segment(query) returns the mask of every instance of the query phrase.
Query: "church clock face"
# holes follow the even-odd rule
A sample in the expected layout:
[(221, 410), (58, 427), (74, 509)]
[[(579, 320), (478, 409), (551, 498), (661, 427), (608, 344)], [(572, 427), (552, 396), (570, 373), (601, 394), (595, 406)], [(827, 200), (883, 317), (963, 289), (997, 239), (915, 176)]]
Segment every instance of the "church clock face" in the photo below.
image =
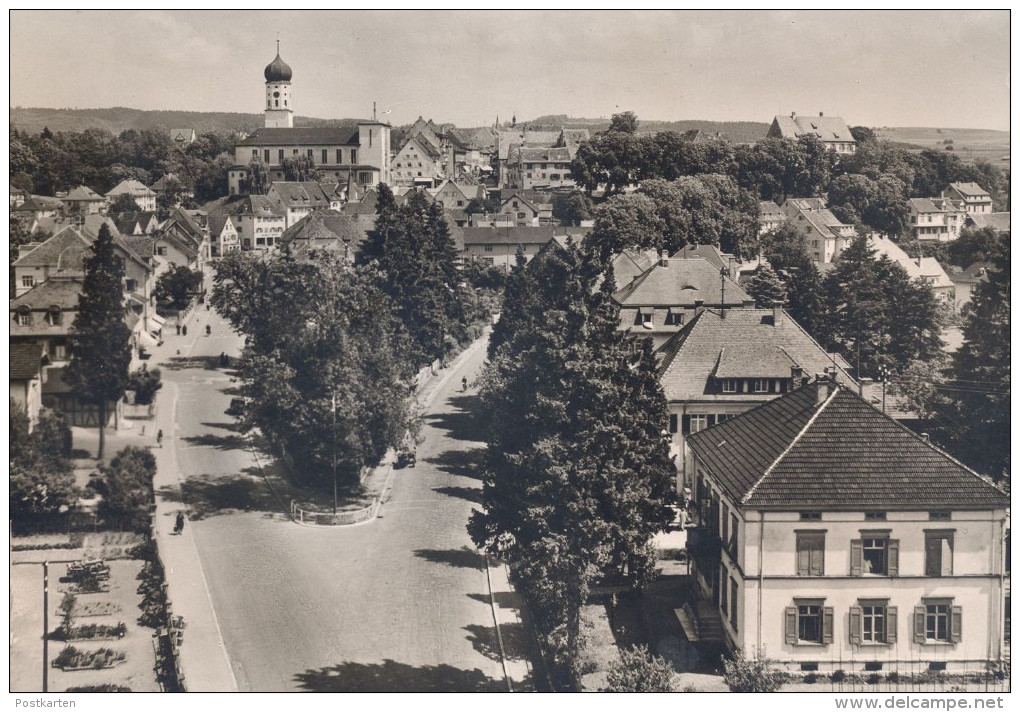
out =
[(280, 92), (276, 91), (272, 93), (274, 98), (279, 98), (280, 94)]

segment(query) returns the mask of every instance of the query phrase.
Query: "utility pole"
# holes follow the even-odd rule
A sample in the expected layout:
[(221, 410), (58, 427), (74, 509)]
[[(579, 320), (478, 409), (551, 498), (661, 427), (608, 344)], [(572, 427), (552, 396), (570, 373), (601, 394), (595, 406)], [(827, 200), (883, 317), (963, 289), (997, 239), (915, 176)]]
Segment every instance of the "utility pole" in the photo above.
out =
[(727, 271), (725, 267), (720, 269), (720, 284), (721, 288), (720, 309), (720, 314), (721, 318), (725, 318), (725, 280), (727, 275)]
[(42, 692), (48, 692), (48, 669), (49, 665), (48, 658), (48, 561), (44, 561), (42, 565), (43, 567), (43, 658), (42, 681)]
[(333, 515), (336, 516), (337, 512), (337, 503), (338, 499), (337, 492), (336, 450), (336, 395), (334, 390), (332, 394), (331, 402), (332, 422), (332, 467), (333, 489)]

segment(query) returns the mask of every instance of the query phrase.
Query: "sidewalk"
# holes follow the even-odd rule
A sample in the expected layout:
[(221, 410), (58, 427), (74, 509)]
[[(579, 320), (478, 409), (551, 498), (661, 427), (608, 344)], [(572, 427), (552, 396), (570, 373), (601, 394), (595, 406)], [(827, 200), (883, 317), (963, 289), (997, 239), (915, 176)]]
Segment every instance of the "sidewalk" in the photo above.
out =
[(527, 644), (531, 636), (520, 614), (524, 604), (523, 598), (513, 588), (509, 581), (507, 566), (488, 559), (488, 571), (493, 612), (500, 631), (500, 637), (503, 648), (502, 655), (503, 666), (507, 676), (511, 680), (512, 692), (535, 691), (539, 684), (534, 677), (544, 675), (542, 671), (534, 671), (526, 651), (535, 646)]

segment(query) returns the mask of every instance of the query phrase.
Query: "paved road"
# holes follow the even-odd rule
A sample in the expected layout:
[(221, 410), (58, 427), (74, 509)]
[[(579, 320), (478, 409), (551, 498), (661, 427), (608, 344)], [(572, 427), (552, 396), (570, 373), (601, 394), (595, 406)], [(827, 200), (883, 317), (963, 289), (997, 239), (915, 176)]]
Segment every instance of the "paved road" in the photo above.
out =
[[(473, 551), (464, 526), (481, 488), (473, 465), (481, 444), (467, 409), (474, 396), (459, 393), (461, 376), (473, 379), (483, 363), (484, 350), (478, 349), (443, 380), (426, 411), (425, 442), (418, 449), (418, 467), (397, 472), (391, 497), (374, 523), (339, 529), (302, 527), (282, 516), (254, 470), (252, 456), (224, 413), (231, 396), (228, 374), (199, 366), (164, 370), (164, 378), (177, 384), (175, 444), (186, 504), (196, 513), (190, 523), (227, 652), (240, 691), (506, 690), (490, 604), (484, 560)], [(192, 366), (199, 357), (236, 353), (239, 341), (213, 312), (198, 313), (200, 334), (191, 350)], [(522, 631), (509, 628), (503, 642), (512, 657), (521, 647)], [(204, 337), (205, 323), (213, 324), (213, 336)]]

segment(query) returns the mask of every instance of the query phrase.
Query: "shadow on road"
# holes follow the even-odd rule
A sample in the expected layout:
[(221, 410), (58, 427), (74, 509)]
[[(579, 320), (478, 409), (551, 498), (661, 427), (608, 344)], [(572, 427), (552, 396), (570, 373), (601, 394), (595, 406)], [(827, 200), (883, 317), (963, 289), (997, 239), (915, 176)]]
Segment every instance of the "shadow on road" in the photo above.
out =
[[(499, 608), (520, 610), (521, 606), (520, 597), (518, 593), (507, 591), (499, 591), (492, 594), (493, 600)], [(477, 593), (468, 593), (467, 597), (487, 605), (491, 604), (489, 594)]]
[(201, 425), (206, 427), (226, 430), (239, 433), (244, 433), (239, 422), (231, 420), (233, 421), (209, 422), (202, 422)]
[[(500, 626), (500, 630), (507, 659), (522, 660), (528, 659), (530, 653), (528, 633), (522, 623), (504, 623)], [(488, 658), (497, 662), (502, 660), (499, 646), (499, 642), (495, 626), (484, 626), (473, 624), (463, 627), (470, 635), (466, 636), (476, 651)]]
[(472, 395), (470, 396), (454, 396), (449, 399), (449, 403), (456, 411), (448, 413), (439, 413), (426, 416), (425, 421), (433, 427), (448, 431), (447, 438), (458, 440), (481, 442), (485, 441), (485, 433), (484, 428), (476, 412), (479, 405), (479, 396)]
[(275, 512), (276, 508), (274, 500), (261, 481), (245, 475), (222, 476), (204, 475), (189, 478), (182, 483), (179, 490), (175, 487), (164, 487), (156, 492), (166, 501), (183, 503), (187, 506), (189, 518), (196, 520), (235, 511), (252, 511)]
[(297, 674), (295, 680), (303, 690), (319, 692), (493, 692), (506, 691), (503, 682), (489, 677), (479, 669), (463, 670), (444, 664), (433, 666), (413, 666), (387, 659), (382, 664), (365, 664), (350, 662)]
[(458, 450), (448, 450), (435, 457), (425, 459), (422, 461), (436, 466), (438, 470), (454, 475), (481, 480), (484, 452), (481, 448), (466, 451)]
[(485, 557), (465, 546), (459, 549), (448, 549), (444, 550), (430, 549), (419, 549), (415, 551), (415, 555), (430, 562), (445, 564), (455, 567), (483, 570), (485, 563)]
[(191, 445), (212, 447), (221, 450), (225, 450), (248, 449), (248, 439), (240, 435), (228, 435), (224, 436), (207, 433), (200, 435), (186, 437), (182, 439)]
[(447, 495), (451, 497), (463, 499), (481, 505), (482, 493), (481, 489), (468, 487), (462, 487), (450, 486), (448, 487), (439, 487), (433, 488), (434, 492)]
[(190, 369), (220, 370), (230, 377), (235, 377), (237, 372), (227, 367), (221, 367), (219, 363), (219, 356), (190, 356), (186, 357), (182, 356), (172, 357), (167, 361), (161, 364), (161, 368), (173, 371), (179, 370)]

